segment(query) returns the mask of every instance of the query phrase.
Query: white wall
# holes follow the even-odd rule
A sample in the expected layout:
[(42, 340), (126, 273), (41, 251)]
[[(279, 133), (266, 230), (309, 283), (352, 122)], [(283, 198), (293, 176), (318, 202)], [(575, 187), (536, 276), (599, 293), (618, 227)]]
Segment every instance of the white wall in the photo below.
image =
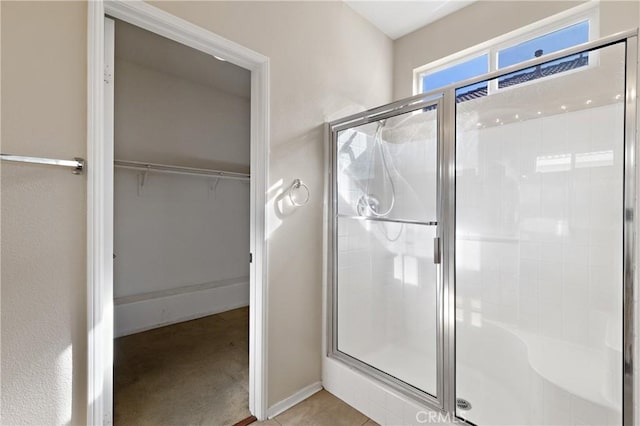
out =
[[(127, 60), (116, 58), (115, 73), (115, 125), (114, 134), (116, 159), (132, 160), (206, 168), (215, 168), (248, 173), (250, 158), (250, 99), (231, 94), (216, 86), (202, 84), (179, 75), (171, 74), (161, 69), (153, 69)], [(246, 73), (245, 85), (250, 86), (249, 73), (239, 68), (239, 72)]]
[[(271, 57), (271, 143), (269, 153), (271, 199), (295, 178), (302, 178), (311, 188), (311, 203), (288, 216), (279, 218), (270, 206), (268, 276), (268, 388), (270, 405), (321, 379), (321, 308), (323, 136), (322, 125), (327, 118), (391, 101), (392, 41), (341, 2), (159, 2), (154, 5)], [(86, 360), (85, 181), (63, 170), (26, 166), (22, 167), (2, 165), (2, 422), (9, 424), (85, 423)], [(2, 2), (2, 150), (24, 154), (65, 158), (86, 155), (86, 3), (77, 2)]]
[(197, 176), (158, 174), (150, 173), (138, 196), (138, 172), (131, 170), (117, 170), (115, 178), (116, 188), (115, 221), (116, 227), (114, 273), (115, 298), (119, 298), (157, 291), (174, 289), (183, 286), (236, 278), (247, 278), (249, 257), (248, 246), (249, 233), (248, 182), (220, 179), (216, 186), (215, 179)]
[(249, 305), (249, 182), (218, 180), (205, 177), (159, 174), (150, 173), (139, 195), (138, 190), (139, 172), (119, 169), (115, 174), (115, 225), (114, 246), (116, 257), (114, 262), (115, 320), (116, 337), (155, 327)]
[[(142, 172), (115, 168), (114, 217), (114, 270), (115, 332), (119, 336), (247, 305), (249, 296), (249, 182), (149, 172), (141, 189)], [(234, 171), (249, 172), (250, 99), (225, 92), (221, 87), (201, 83), (164, 69), (153, 69), (118, 57), (117, 44), (115, 71), (115, 159), (121, 159), (183, 166), (219, 168)], [(239, 68), (238, 73), (246, 74), (245, 83), (249, 87), (249, 73)], [(211, 73), (218, 72), (214, 67), (208, 67)], [(120, 22), (116, 32), (123, 28)], [(163, 39), (164, 44), (173, 43)]]

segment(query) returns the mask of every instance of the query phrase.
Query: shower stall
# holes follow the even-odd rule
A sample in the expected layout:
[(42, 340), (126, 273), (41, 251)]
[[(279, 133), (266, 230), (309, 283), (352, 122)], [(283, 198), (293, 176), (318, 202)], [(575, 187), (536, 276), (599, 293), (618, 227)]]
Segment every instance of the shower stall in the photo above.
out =
[(327, 319), (327, 354), (396, 393), (458, 421), (479, 425), (634, 425), (633, 394), (633, 336), (636, 251), (636, 120), (637, 34), (634, 30), (548, 55), (432, 92), (425, 93), (329, 123), (330, 156)]

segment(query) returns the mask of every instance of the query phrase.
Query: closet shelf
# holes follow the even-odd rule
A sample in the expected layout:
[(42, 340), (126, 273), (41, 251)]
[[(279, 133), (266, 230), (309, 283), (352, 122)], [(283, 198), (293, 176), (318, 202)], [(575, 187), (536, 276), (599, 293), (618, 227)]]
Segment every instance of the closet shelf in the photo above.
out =
[(248, 174), (221, 170), (186, 167), (180, 166), (159, 164), (155, 163), (149, 163), (134, 161), (118, 160), (114, 160), (114, 166), (118, 168), (160, 172), (189, 175), (200, 175), (216, 177), (226, 179), (249, 181), (251, 176)]

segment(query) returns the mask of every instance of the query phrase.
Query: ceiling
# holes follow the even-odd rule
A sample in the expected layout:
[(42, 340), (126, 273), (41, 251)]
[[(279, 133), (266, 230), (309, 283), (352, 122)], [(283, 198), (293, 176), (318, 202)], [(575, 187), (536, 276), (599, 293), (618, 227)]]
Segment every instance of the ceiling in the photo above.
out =
[(115, 52), (116, 59), (128, 61), (148, 68), (169, 74), (237, 96), (249, 99), (251, 87), (251, 73), (247, 70), (225, 61), (220, 60), (210, 55), (125, 22), (116, 19), (115, 43), (116, 47)]
[(357, 0), (344, 0), (345, 3), (392, 39), (396, 39), (471, 4), (477, 0), (417, 0), (411, 1), (395, 0), (379, 1)]

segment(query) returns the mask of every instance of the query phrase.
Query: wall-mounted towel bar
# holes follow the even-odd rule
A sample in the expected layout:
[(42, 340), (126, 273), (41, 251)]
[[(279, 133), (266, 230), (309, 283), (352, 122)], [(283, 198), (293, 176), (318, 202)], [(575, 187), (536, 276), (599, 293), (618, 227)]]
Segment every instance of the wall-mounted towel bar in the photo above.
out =
[(18, 162), (38, 164), (59, 166), (72, 168), (72, 174), (82, 174), (85, 167), (85, 160), (81, 158), (75, 158), (72, 160), (65, 160), (45, 158), (21, 156), (6, 154), (0, 154), (0, 159), (4, 161)]
[(242, 180), (246, 181), (250, 180), (250, 175), (244, 173), (232, 172), (220, 170), (196, 168), (151, 163), (147, 163), (135, 161), (115, 160), (114, 162), (114, 166), (119, 168), (161, 172), (191, 175), (204, 175), (227, 179)]

